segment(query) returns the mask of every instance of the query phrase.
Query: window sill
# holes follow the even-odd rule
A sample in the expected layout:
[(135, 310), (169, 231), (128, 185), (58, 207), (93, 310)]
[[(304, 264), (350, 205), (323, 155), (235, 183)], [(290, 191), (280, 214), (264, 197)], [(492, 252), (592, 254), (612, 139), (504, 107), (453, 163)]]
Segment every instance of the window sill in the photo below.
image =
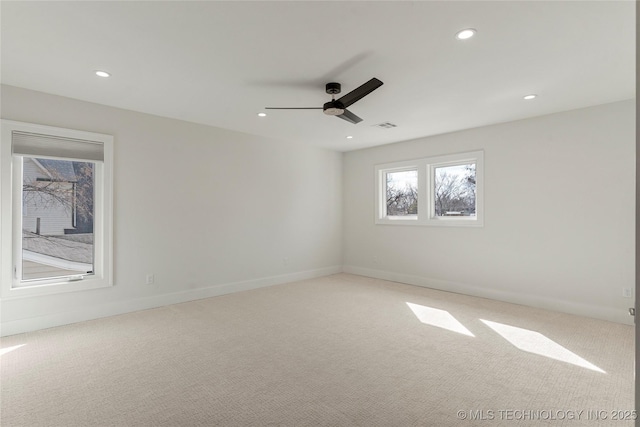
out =
[(32, 297), (58, 294), (63, 293), (105, 288), (113, 286), (107, 279), (100, 277), (90, 277), (79, 280), (70, 280), (66, 278), (55, 280), (55, 279), (44, 281), (37, 284), (16, 286), (14, 281), (14, 286), (9, 289), (5, 289), (2, 296), (4, 300)]
[(426, 220), (421, 219), (417, 217), (412, 218), (401, 218), (403, 219), (395, 218), (394, 219), (388, 218), (376, 218), (375, 223), (377, 225), (391, 225), (410, 226), (455, 227), (473, 227), (480, 228), (484, 227), (483, 220), (456, 217), (438, 218), (433, 218)]

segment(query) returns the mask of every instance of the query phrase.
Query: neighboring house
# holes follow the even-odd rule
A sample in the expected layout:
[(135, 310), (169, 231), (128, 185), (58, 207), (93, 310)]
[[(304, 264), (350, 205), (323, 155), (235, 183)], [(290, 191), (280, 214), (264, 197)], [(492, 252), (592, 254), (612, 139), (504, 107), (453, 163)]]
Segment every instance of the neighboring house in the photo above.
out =
[(78, 180), (72, 162), (63, 160), (39, 159), (25, 157), (23, 164), (23, 230), (38, 234), (50, 236), (66, 234), (75, 229), (77, 221), (77, 206), (75, 198), (75, 187)]

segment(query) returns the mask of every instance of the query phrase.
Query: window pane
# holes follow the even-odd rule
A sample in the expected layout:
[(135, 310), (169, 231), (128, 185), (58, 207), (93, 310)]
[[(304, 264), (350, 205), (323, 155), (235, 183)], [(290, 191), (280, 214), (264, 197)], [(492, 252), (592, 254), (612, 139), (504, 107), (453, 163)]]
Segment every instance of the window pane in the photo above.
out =
[(476, 216), (476, 163), (467, 164), (434, 168), (435, 172), (434, 181), (434, 191), (435, 215), (449, 217), (472, 216)]
[(22, 250), (22, 280), (41, 279), (91, 273), (94, 271), (94, 163), (84, 162), (23, 157)]
[(417, 170), (408, 170), (410, 171), (386, 172), (386, 210), (387, 216), (416, 216), (418, 212), (418, 174)]

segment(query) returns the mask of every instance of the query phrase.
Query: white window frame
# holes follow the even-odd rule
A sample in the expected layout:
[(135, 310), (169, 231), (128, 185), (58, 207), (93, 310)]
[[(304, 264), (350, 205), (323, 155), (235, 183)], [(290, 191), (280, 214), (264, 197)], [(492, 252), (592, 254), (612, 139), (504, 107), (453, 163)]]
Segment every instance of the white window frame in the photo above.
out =
[[(484, 227), (484, 221), (484, 151), (475, 151), (383, 164), (375, 166), (375, 224), (382, 225), (444, 226), (449, 227)], [(469, 164), (473, 162), (476, 166), (476, 213), (475, 217), (465, 216), (439, 216), (435, 216), (435, 204), (434, 185), (436, 168), (442, 167)], [(418, 169), (418, 214), (406, 217), (398, 216), (391, 217), (386, 214), (386, 173)]]
[[(3, 299), (18, 298), (94, 289), (113, 286), (113, 155), (113, 137), (109, 135), (6, 120), (2, 120), (0, 135), (0, 211), (1, 215), (0, 230), (0, 277), (2, 282), (0, 293)], [(66, 160), (89, 161), (94, 163), (94, 176), (95, 180), (94, 195), (94, 273), (84, 276), (73, 276), (36, 280), (22, 281), (18, 275), (21, 258), (22, 230), (22, 157), (12, 155), (12, 136), (15, 131), (79, 140), (103, 143), (104, 162), (82, 159), (61, 159)]]

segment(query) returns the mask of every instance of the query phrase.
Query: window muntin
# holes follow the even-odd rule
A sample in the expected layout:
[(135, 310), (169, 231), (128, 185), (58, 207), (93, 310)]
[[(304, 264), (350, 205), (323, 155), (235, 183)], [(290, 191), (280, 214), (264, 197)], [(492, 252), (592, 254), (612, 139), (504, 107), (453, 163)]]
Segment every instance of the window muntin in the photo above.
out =
[[(3, 298), (10, 298), (98, 288), (112, 285), (112, 186), (113, 136), (3, 120), (0, 144), (1, 210), (0, 234), (2, 238), (0, 260), (2, 284), (0, 288)], [(50, 224), (52, 210), (58, 224)], [(42, 265), (53, 267), (51, 271), (41, 271)], [(38, 272), (33, 269), (33, 262), (38, 265)]]
[[(412, 225), (463, 226), (483, 226), (483, 151), (470, 152), (380, 165), (375, 167), (376, 181), (376, 203), (375, 224)], [(401, 195), (402, 210), (389, 203), (395, 199), (390, 197), (393, 193), (390, 189)]]

